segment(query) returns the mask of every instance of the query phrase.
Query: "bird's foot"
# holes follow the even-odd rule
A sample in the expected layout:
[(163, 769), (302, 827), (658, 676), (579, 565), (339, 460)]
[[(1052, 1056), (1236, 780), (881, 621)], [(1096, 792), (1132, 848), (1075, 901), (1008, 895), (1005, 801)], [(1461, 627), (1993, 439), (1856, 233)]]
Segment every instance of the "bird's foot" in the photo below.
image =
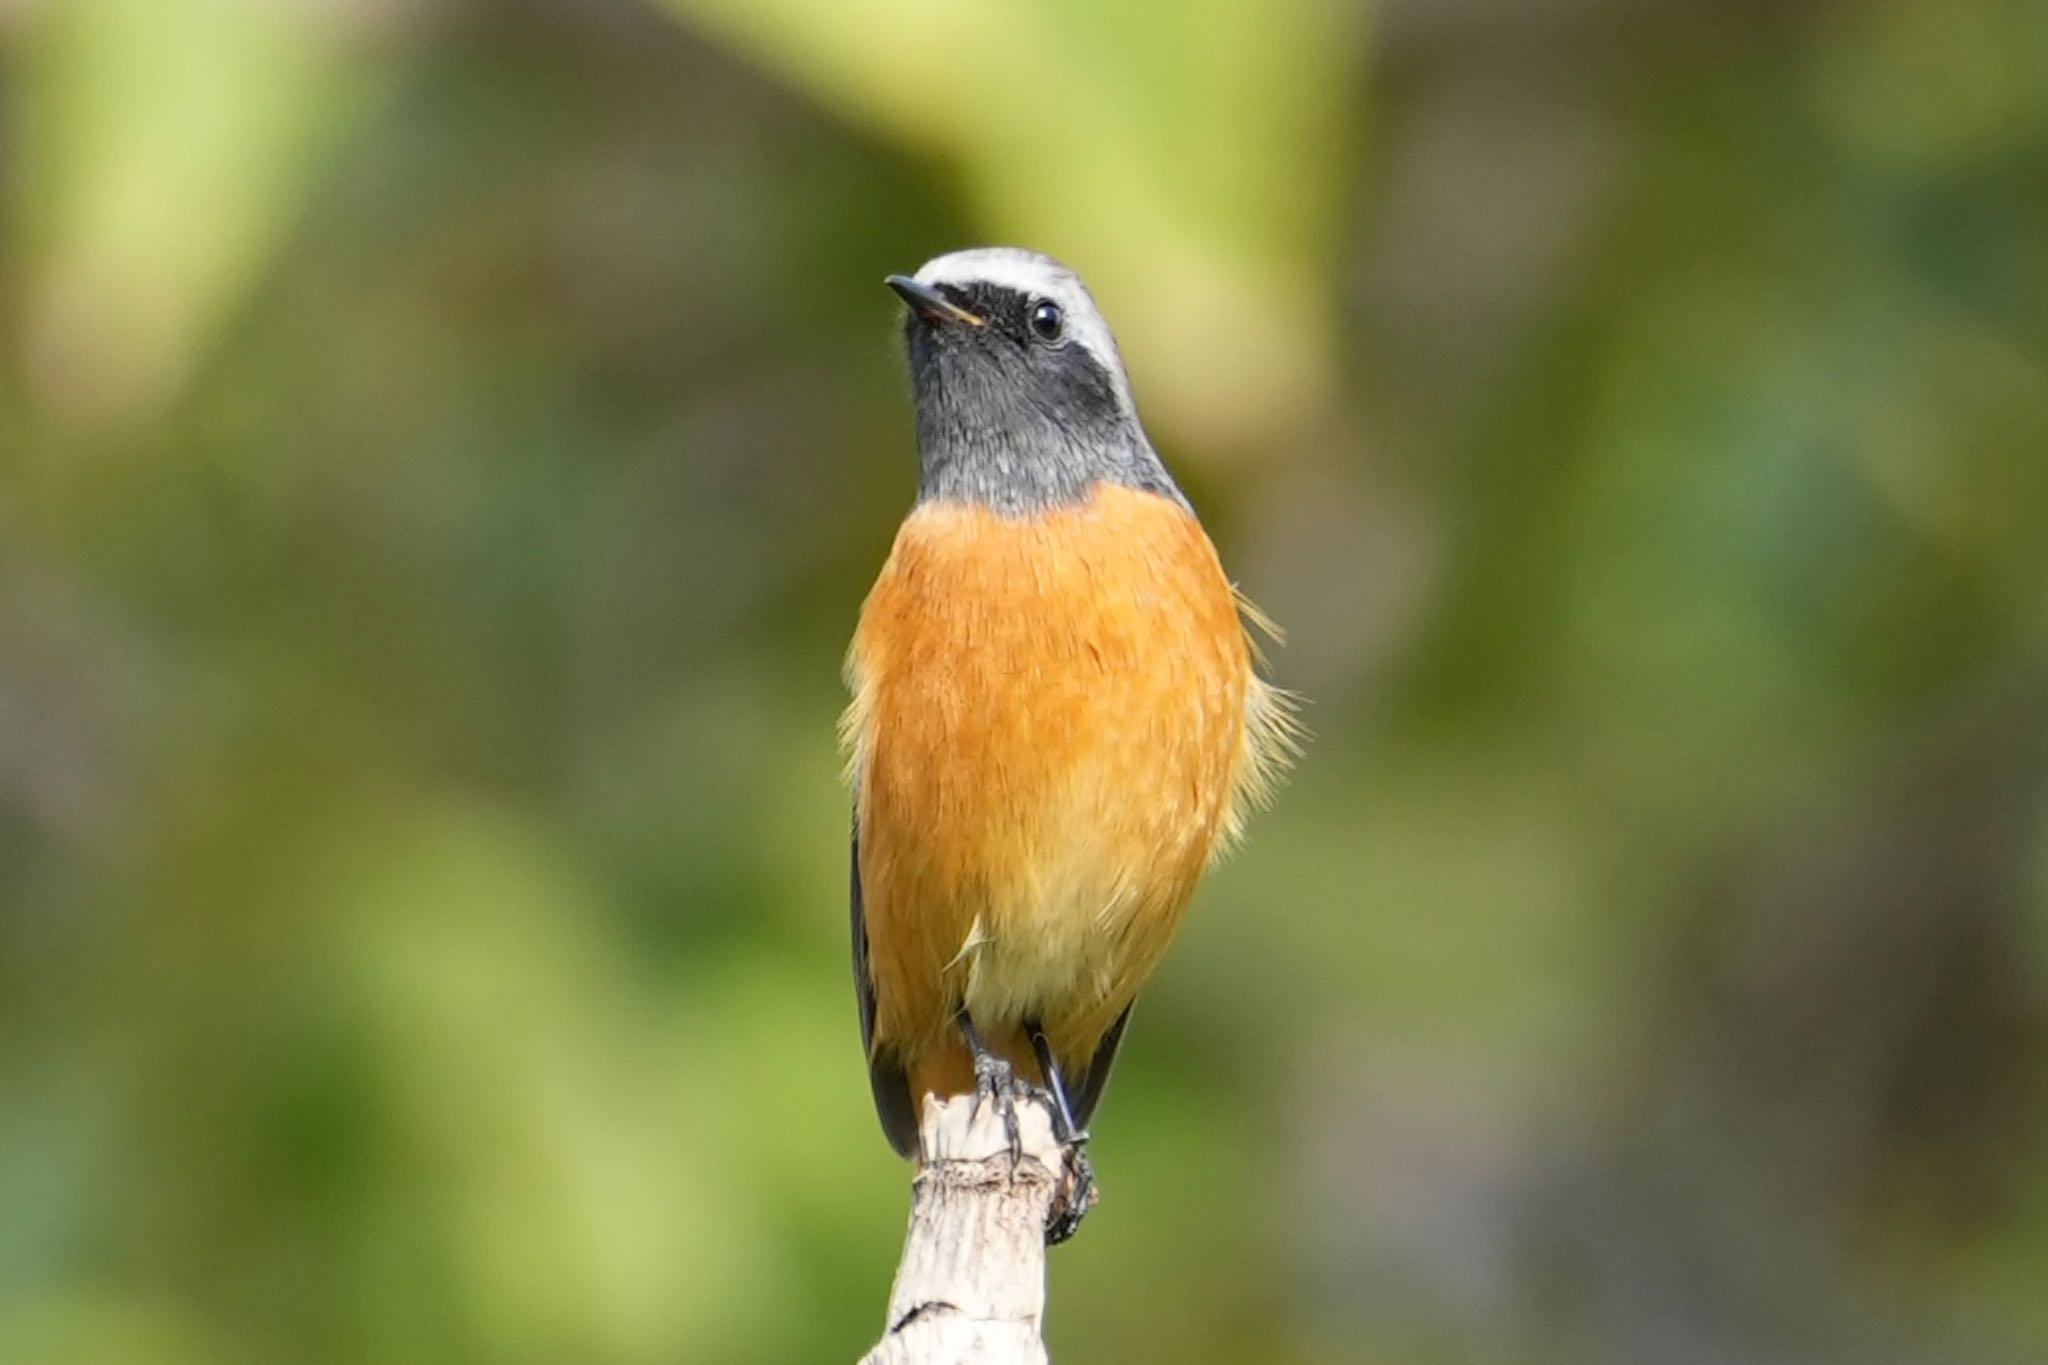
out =
[(1029, 1084), (1019, 1079), (1010, 1063), (994, 1053), (984, 1052), (974, 1056), (977, 1101), (994, 1104), (1002, 1121), (1013, 1167), (1022, 1157), (1023, 1151), (1017, 1106), (1018, 1100), (1034, 1098), (1036, 1093)]
[(1046, 1245), (1056, 1245), (1070, 1239), (1099, 1198), (1092, 1167), (1085, 1152), (1087, 1131), (1069, 1131), (1051, 1091), (1033, 1085), (1019, 1077), (1006, 1059), (989, 1052), (974, 1057), (976, 1103), (993, 1103), (1002, 1122), (1013, 1166), (1024, 1157), (1018, 1108), (1019, 1102), (1038, 1102), (1054, 1115), (1054, 1126), (1061, 1153), (1060, 1169), (1055, 1172), (1055, 1190), (1046, 1225)]
[(1046, 1226), (1046, 1245), (1053, 1246), (1069, 1240), (1078, 1230), (1087, 1214), (1100, 1199), (1092, 1168), (1084, 1148), (1086, 1137), (1084, 1132), (1062, 1145), (1062, 1164)]

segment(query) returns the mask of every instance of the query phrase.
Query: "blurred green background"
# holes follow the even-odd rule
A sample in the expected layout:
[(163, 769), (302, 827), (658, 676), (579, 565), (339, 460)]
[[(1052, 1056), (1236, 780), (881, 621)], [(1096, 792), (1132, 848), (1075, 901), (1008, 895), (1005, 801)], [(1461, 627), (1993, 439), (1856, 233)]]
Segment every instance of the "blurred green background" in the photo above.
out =
[(42, 1363), (851, 1361), (877, 1334), (907, 1198), (865, 1095), (846, 958), (844, 800), (833, 741), (841, 648), (915, 482), (889, 272), (977, 242), (1032, 244), (1081, 268), (1121, 333), (1145, 415), (1245, 588), (1290, 630), (1274, 673), (1309, 698), (1314, 744), (1278, 807), (1206, 889), (1142, 1008), (1096, 1133), (1105, 1205), (1052, 1264), (1050, 1343), (1061, 1362), (1996, 1362), (2048, 1359), (2048, 26), (2036, 0), (1722, 4), (1701, 0), (1152, 0), (0, 0), (0, 1362)]

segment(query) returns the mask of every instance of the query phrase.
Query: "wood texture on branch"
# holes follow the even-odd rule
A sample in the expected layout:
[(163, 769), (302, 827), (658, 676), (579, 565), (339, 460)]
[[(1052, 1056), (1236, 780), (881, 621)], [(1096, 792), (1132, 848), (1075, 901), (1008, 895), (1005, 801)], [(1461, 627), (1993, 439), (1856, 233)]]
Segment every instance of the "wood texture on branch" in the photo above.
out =
[(999, 1107), (966, 1094), (943, 1102), (927, 1097), (920, 1128), (921, 1161), (914, 1183), (910, 1224), (890, 1301), (885, 1333), (862, 1365), (1047, 1365), (1041, 1330), (1045, 1306), (1045, 1229), (1063, 1177), (1062, 1155), (1048, 1107), (1035, 1099), (1020, 1099), (1016, 1106), (1023, 1155), (1014, 1161)]

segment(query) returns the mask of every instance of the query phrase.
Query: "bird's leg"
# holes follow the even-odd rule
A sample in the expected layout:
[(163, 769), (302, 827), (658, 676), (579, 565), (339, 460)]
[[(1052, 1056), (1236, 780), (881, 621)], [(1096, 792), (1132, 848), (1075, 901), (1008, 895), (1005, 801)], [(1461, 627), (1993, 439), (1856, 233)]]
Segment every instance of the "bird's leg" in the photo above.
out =
[(1052, 1099), (1058, 1124), (1056, 1136), (1063, 1145), (1085, 1144), (1089, 1135), (1078, 1130), (1069, 1102), (1063, 1076), (1041, 1025), (1036, 1021), (1027, 1021), (1025, 1026)]
[(1077, 1127), (1069, 1102), (1064, 1079), (1041, 1024), (1034, 1020), (1025, 1024), (1054, 1106), (1064, 1166), (1059, 1192), (1049, 1217), (1046, 1234), (1047, 1245), (1056, 1245), (1072, 1237), (1098, 1197), (1091, 1165), (1084, 1150), (1089, 1135)]
[(1008, 1142), (1013, 1166), (1022, 1156), (1021, 1133), (1015, 1105), (1018, 1081), (1009, 1062), (989, 1048), (974, 1024), (968, 1011), (963, 1006), (956, 1015), (956, 1023), (973, 1057), (977, 1096), (997, 1105)]

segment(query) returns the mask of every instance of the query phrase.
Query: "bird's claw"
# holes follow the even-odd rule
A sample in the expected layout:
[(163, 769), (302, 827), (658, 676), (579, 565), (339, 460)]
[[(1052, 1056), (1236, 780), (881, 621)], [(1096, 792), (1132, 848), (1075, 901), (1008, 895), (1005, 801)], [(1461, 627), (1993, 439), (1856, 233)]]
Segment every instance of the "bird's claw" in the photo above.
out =
[(1065, 1143), (1062, 1149), (1062, 1166), (1046, 1226), (1046, 1245), (1053, 1246), (1065, 1242), (1076, 1233), (1089, 1210), (1098, 1202), (1099, 1196), (1091, 1165), (1082, 1146), (1087, 1136), (1083, 1133)]
[(993, 1103), (1002, 1121), (1013, 1167), (1022, 1158), (1023, 1150), (1020, 1125), (1016, 1107), (1020, 1094), (1028, 1099), (1032, 1093), (1029, 1086), (1018, 1079), (1010, 1063), (1005, 1059), (992, 1053), (983, 1053), (975, 1056), (976, 1091), (979, 1101)]

